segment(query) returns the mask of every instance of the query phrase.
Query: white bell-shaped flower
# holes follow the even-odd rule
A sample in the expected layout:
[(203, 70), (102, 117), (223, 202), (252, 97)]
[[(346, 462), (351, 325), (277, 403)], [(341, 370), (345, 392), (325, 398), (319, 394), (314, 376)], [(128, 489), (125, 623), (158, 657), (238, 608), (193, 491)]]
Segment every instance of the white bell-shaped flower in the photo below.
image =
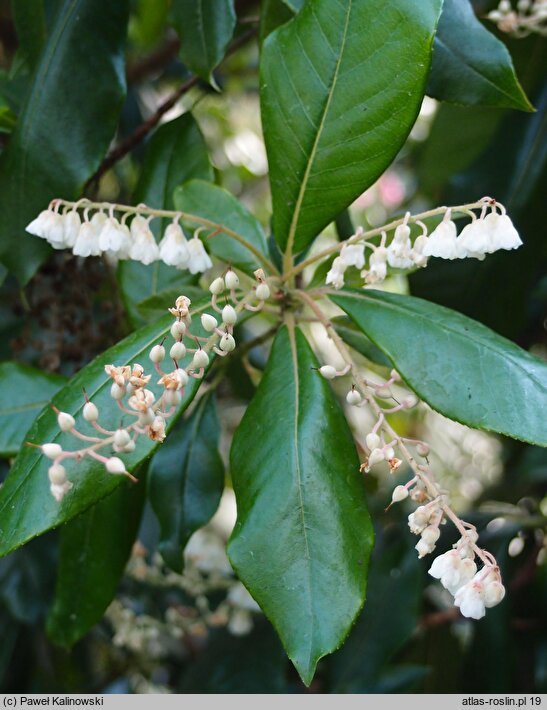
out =
[(76, 210), (71, 210), (64, 215), (63, 218), (64, 238), (63, 240), (66, 247), (72, 248), (74, 245), (78, 236), (81, 225), (81, 218)]
[(410, 229), (407, 224), (400, 224), (395, 230), (394, 236), (390, 244), (387, 249), (387, 259), (390, 266), (394, 268), (407, 269), (414, 267), (414, 263), (411, 257), (412, 247), (410, 239)]
[(423, 249), (423, 255), (437, 257), (452, 260), (460, 257), (457, 241), (457, 229), (455, 223), (449, 218), (445, 217), (430, 235)]
[(344, 273), (347, 267), (347, 263), (343, 261), (341, 257), (336, 257), (333, 261), (331, 268), (328, 272), (326, 278), (326, 284), (334, 286), (334, 288), (339, 289), (343, 287), (344, 283)]
[(523, 243), (518, 233), (511, 220), (507, 214), (500, 214), (493, 212), (484, 217), (484, 223), (490, 234), (490, 242), (491, 252), (499, 249), (510, 250), (520, 247)]
[(99, 246), (99, 237), (95, 228), (89, 221), (84, 221), (81, 226), (75, 243), (73, 249), (73, 253), (78, 256), (86, 257), (93, 256), (97, 256), (101, 254), (101, 250)]
[(466, 256), (480, 259), (484, 259), (486, 253), (490, 253), (491, 249), (490, 231), (484, 220), (479, 218), (474, 220), (463, 229), (457, 241), (459, 251)]
[(415, 266), (421, 267), (425, 267), (428, 261), (428, 257), (424, 254), (424, 250), (428, 242), (428, 238), (426, 234), (420, 234), (416, 239), (413, 246), (410, 254), (410, 258)]
[(362, 273), (367, 283), (372, 284), (383, 281), (386, 277), (387, 273), (387, 266), (388, 250), (384, 247), (377, 247), (371, 255), (369, 259), (369, 270)]
[(340, 252), (340, 257), (346, 266), (354, 266), (359, 269), (363, 268), (365, 262), (364, 253), (365, 248), (363, 243), (358, 244), (344, 244)]
[(132, 220), (130, 229), (132, 241), (129, 253), (130, 258), (146, 265), (150, 264), (159, 259), (159, 248), (149, 227), (148, 220), (138, 214)]
[(189, 254), (189, 259), (187, 267), (190, 273), (194, 274), (203, 272), (212, 267), (212, 262), (201, 241), (198, 237), (194, 237), (187, 242), (187, 246)]
[(482, 571), (473, 577), (473, 579), (456, 591), (454, 602), (455, 606), (459, 607), (463, 616), (477, 620), (485, 616), (485, 603), (484, 586), (480, 579)]
[(437, 557), (429, 570), (430, 575), (440, 580), (442, 585), (453, 594), (457, 592), (459, 588), (468, 583), (476, 573), (477, 569), (474, 561), (468, 558), (462, 559), (457, 550), (452, 550)]
[(58, 216), (56, 213), (48, 209), (49, 210), (44, 210), (30, 223), (26, 226), (26, 231), (33, 235), (41, 238), (48, 239), (49, 233)]
[(169, 224), (159, 245), (160, 257), (163, 262), (169, 265), (181, 268), (186, 266), (189, 260), (190, 256), (186, 240), (182, 229), (178, 223), (174, 222)]
[(120, 224), (116, 218), (110, 217), (105, 220), (99, 235), (99, 245), (102, 251), (109, 252), (116, 254), (124, 248), (130, 248), (130, 235), (129, 230), (126, 225)]

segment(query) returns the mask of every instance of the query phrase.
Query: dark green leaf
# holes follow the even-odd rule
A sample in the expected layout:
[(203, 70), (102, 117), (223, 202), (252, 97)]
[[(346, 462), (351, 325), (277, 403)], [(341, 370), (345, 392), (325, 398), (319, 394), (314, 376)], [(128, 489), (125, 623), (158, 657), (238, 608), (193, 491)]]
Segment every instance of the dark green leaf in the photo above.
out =
[(547, 446), (547, 431), (539, 414), (547, 406), (547, 364), (482, 325), (456, 312), (421, 299), (372, 290), (340, 292), (331, 296), (332, 300), (349, 315), (355, 323), (389, 358), (411, 388), (432, 407), (447, 417), (472, 427), (500, 433), (538, 445)]
[(510, 55), (504, 44), (486, 29), (475, 16), (473, 8), (469, 0), (445, 0), (434, 45), (433, 59), (427, 92), (432, 96), (441, 100), (467, 105), (477, 105), (514, 108), (529, 111), (533, 110), (517, 79)]
[(358, 329), (348, 317), (342, 316), (332, 319), (333, 326), (342, 339), (355, 350), (372, 362), (383, 367), (392, 368), (391, 363), (384, 353), (365, 335)]
[(55, 197), (74, 198), (80, 195), (85, 182), (97, 168), (113, 136), (125, 90), (124, 67), (124, 44), (128, 14), (128, 0), (65, 0), (60, 3), (54, 24), (33, 76), (32, 83), (8, 146), (0, 160), (0, 259), (21, 282), (26, 282), (50, 253), (45, 242), (27, 234), (24, 227)]
[(35, 624), (39, 622), (45, 617), (52, 599), (55, 585), (55, 570), (57, 558), (57, 551), (54, 538), (50, 535), (34, 541), (23, 549), (14, 552), (0, 561), (0, 599), (9, 611), (12, 617), (25, 624)]
[(34, 68), (38, 62), (43, 47), (46, 39), (46, 26), (43, 0), (12, 0), (11, 5), (13, 19), (18, 41), (18, 50), (24, 60), (30, 68)]
[(66, 382), (66, 378), (15, 362), (2, 362), (0, 366), (0, 384), (3, 396), (0, 406), (0, 456), (14, 456), (25, 439), (25, 435), (38, 413), (49, 401), (53, 396)]
[[(210, 252), (224, 261), (249, 273), (265, 265), (263, 260), (268, 252), (267, 241), (261, 224), (235, 197), (225, 190), (213, 184), (199, 180), (194, 180), (177, 188), (174, 194), (175, 209), (190, 213), (207, 219), (216, 225), (223, 226), (228, 229), (207, 240), (207, 245)], [(237, 240), (237, 236), (246, 241), (248, 247)]]
[(306, 3), (294, 20), (276, 30), (264, 41), (261, 63), (261, 100), (263, 125), (268, 156), (274, 213), (273, 217), (274, 231), (279, 244), (290, 252), (303, 250), (320, 230), (375, 181), (395, 157), (413, 125), (421, 104), (430, 63), (433, 36), (441, 8), (441, 0), (408, 1), (352, 0), (334, 3), (329, 0), (316, 0)]
[(173, 24), (180, 37), (181, 43), (180, 55), (183, 61), (190, 70), (206, 81), (216, 86), (212, 73), (214, 69), (224, 57), (228, 45), (232, 37), (236, 23), (236, 17), (233, 0), (172, 0), (171, 13)]
[(145, 497), (144, 480), (140, 485), (119, 488), (62, 527), (60, 533), (61, 540), (56, 592), (47, 622), (48, 636), (55, 642), (64, 646), (71, 646), (99, 621), (114, 596), (137, 534)]
[[(173, 192), (176, 186), (193, 178), (212, 179), (213, 173), (208, 157), (207, 148), (199, 127), (191, 114), (187, 113), (174, 120), (161, 126), (154, 134), (148, 145), (138, 184), (134, 196), (134, 204), (143, 203), (157, 209), (174, 209)], [(158, 261), (148, 266), (132, 261), (122, 261), (118, 269), (118, 278), (126, 310), (133, 325), (142, 325), (144, 320), (138, 308), (137, 304), (165, 289), (195, 283), (198, 279), (186, 271), (182, 271)], [(158, 239), (165, 228), (165, 220), (155, 219), (151, 224)]]
[(238, 505), (238, 519), (228, 547), (230, 559), (238, 575), (275, 627), (289, 656), (306, 684), (310, 684), (318, 660), (341, 645), (364, 601), (368, 564), (373, 538), (355, 447), (343, 414), (329, 386), (313, 369), (318, 363), (302, 332), (284, 327), (276, 337), (262, 381), (235, 434), (231, 452), (231, 473)]
[(282, 0), (261, 0), (259, 34), (261, 43), (274, 30), (281, 25), (293, 18), (294, 14), (293, 10)]
[(157, 452), (150, 464), (149, 499), (161, 525), (159, 550), (167, 565), (176, 572), (182, 572), (184, 549), (193, 532), (207, 523), (218, 507), (224, 486), (224, 466), (218, 450), (220, 431), (213, 392), (203, 396), (189, 417), (178, 422), (169, 439)]
[[(71, 519), (111, 492), (121, 484), (131, 485), (120, 477), (107, 474), (103, 466), (87, 457), (77, 464), (67, 464), (67, 471), (74, 486), (59, 505), (50, 495), (47, 472), (49, 463), (39, 450), (25, 447), (18, 456), (0, 492), (0, 555), (4, 555), (36, 536)], [(75, 375), (63, 389), (51, 400), (59, 409), (73, 415), (77, 420), (77, 426), (90, 430), (79, 417), (84, 403), (82, 388), (86, 388), (88, 395), (101, 410), (100, 422), (107, 430), (119, 427), (120, 413), (110, 397), (110, 381), (104, 371), (104, 365), (110, 363), (122, 365), (138, 362), (147, 363), (149, 350), (167, 334), (174, 319), (169, 316), (155, 323), (145, 326), (102, 354)], [(74, 449), (74, 439), (68, 434), (60, 434), (54, 412), (47, 406), (39, 415), (26, 437), (34, 443), (57, 442)], [(156, 444), (145, 437), (140, 437), (134, 452), (123, 456), (128, 471), (133, 470), (154, 451)], [(181, 414), (191, 402), (201, 382), (191, 377), (177, 415)], [(197, 306), (192, 312), (198, 314), (207, 308), (208, 302)], [(173, 426), (176, 416), (168, 420), (168, 429)], [(204, 334), (199, 328), (195, 328), (196, 334)]]

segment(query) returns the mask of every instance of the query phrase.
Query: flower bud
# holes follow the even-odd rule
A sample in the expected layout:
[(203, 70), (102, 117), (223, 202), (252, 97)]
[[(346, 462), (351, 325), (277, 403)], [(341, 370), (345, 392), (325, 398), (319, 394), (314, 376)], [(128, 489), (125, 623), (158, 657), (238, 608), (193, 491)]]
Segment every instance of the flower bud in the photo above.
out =
[(416, 406), (418, 401), (416, 397), (413, 395), (409, 395), (403, 399), (401, 403), (404, 409), (410, 409)]
[(210, 292), (214, 295), (220, 295), (225, 289), (225, 283), (223, 277), (218, 277), (212, 281), (209, 287)]
[(231, 334), (226, 333), (221, 337), (219, 345), (220, 349), (224, 352), (230, 352), (234, 350), (236, 346), (235, 340)]
[(90, 402), (86, 402), (83, 408), (83, 416), (85, 420), (89, 422), (96, 422), (99, 416), (99, 412), (98, 409), (94, 403)]
[(66, 470), (62, 465), (58, 464), (53, 464), (48, 470), (48, 475), (51, 485), (61, 485), (66, 482)]
[(379, 436), (375, 433), (371, 432), (366, 437), (366, 444), (369, 450), (378, 449), (380, 445), (381, 441)]
[(330, 380), (334, 379), (337, 375), (337, 373), (336, 369), (332, 366), (328, 365), (325, 365), (320, 368), (319, 369), (320, 374), (326, 379)]
[(177, 406), (181, 402), (182, 398), (181, 392), (177, 390), (166, 390), (164, 393), (164, 401), (166, 406), (169, 407)]
[(59, 444), (53, 443), (47, 443), (40, 446), (43, 453), (47, 458), (54, 459), (58, 457), (58, 456), (62, 454), (62, 448)]
[(391, 447), (386, 447), (383, 452), (383, 455), (386, 461), (388, 461), (395, 458), (395, 450)]
[(123, 452), (128, 453), (130, 453), (134, 451), (136, 447), (136, 443), (135, 441), (131, 439), (123, 448)]
[(170, 331), (171, 334), (174, 339), (177, 340), (181, 339), (185, 334), (186, 332), (186, 326), (184, 322), (180, 321), (175, 321), (172, 325)]
[(239, 279), (237, 275), (233, 270), (229, 269), (224, 277), (226, 288), (230, 289), (236, 289), (239, 284)]
[(129, 432), (125, 429), (118, 429), (114, 435), (114, 443), (116, 447), (122, 448), (126, 446), (131, 439)]
[(209, 358), (208, 353), (201, 349), (195, 352), (193, 357), (192, 364), (193, 369), (198, 369), (205, 368), (209, 363)]
[(121, 400), (125, 395), (126, 391), (125, 387), (123, 387), (114, 382), (111, 387), (110, 393), (112, 398), (116, 400)]
[(396, 503), (401, 501), (408, 497), (409, 493), (407, 488), (402, 485), (397, 485), (393, 491), (392, 496), (392, 502)]
[(230, 325), (234, 325), (237, 320), (237, 314), (235, 310), (232, 306), (228, 304), (223, 308), (222, 313), (222, 320), (224, 324)]
[(179, 385), (178, 389), (181, 389), (187, 385), (189, 378), (188, 374), (185, 369), (179, 368), (174, 372), (178, 381)]
[(202, 314), (201, 318), (201, 322), (203, 329), (207, 332), (212, 332), (218, 327), (218, 323), (217, 319), (213, 316), (209, 314)]
[(163, 361), (165, 357), (165, 348), (161, 345), (158, 344), (153, 347), (149, 353), (149, 357), (152, 362), (157, 364)]
[(388, 399), (392, 397), (392, 393), (390, 388), (387, 386), (383, 386), (379, 388), (376, 391), (377, 396), (383, 399)]
[(264, 301), (269, 298), (271, 294), (269, 286), (264, 283), (260, 283), (256, 288), (256, 296), (259, 300)]
[(429, 446), (425, 443), (423, 442), (419, 442), (416, 447), (416, 450), (419, 455), (423, 457), (427, 457), (430, 451), (430, 450)]
[(485, 607), (490, 608), (496, 605), (502, 601), (505, 595), (505, 589), (502, 583), (498, 581), (494, 581), (486, 584), (484, 593), (484, 597)]
[(384, 460), (384, 456), (382, 450), (378, 448), (376, 448), (371, 451), (368, 461), (369, 466), (372, 466)]
[(106, 461), (105, 466), (107, 471), (112, 474), (126, 474), (125, 464), (120, 458), (116, 457), (111, 457)]
[(63, 412), (59, 412), (57, 419), (59, 427), (62, 431), (69, 431), (74, 428), (75, 424), (75, 420), (70, 414)]
[(186, 349), (185, 345), (181, 342), (177, 340), (170, 349), (170, 358), (176, 361), (183, 359), (186, 354)]
[(423, 530), (421, 534), (422, 540), (431, 545), (435, 543), (439, 539), (440, 535), (440, 531), (437, 526), (429, 525)]
[(424, 539), (420, 539), (414, 548), (418, 551), (418, 557), (421, 558), (430, 553), (436, 548), (434, 544), (427, 543)]
[(354, 388), (347, 393), (346, 398), (347, 403), (354, 406), (358, 405), (362, 401), (362, 397), (359, 391)]
[(150, 424), (154, 421), (155, 415), (154, 410), (150, 408), (140, 414), (139, 415), (138, 420), (141, 425), (146, 426)]
[(398, 372), (394, 369), (392, 369), (390, 373), (390, 378), (395, 382), (402, 380)]

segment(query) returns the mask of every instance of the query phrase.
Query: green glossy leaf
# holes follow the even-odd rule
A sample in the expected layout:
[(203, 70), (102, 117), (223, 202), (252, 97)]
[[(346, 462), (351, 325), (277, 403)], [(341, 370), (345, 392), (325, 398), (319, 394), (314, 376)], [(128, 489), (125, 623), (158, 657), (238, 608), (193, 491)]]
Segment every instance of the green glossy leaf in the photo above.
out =
[(62, 527), (60, 531), (60, 555), (55, 596), (47, 621), (48, 636), (55, 642), (64, 646), (71, 646), (102, 618), (117, 589), (137, 534), (145, 499), (144, 480), (143, 485), (120, 487)]
[(261, 258), (268, 254), (267, 240), (261, 224), (235, 197), (225, 190), (211, 183), (199, 180), (193, 180), (177, 188), (174, 194), (175, 209), (194, 214), (207, 219), (216, 224), (222, 225), (238, 235), (246, 241), (249, 247), (242, 244), (232, 235), (222, 232), (207, 240), (208, 250), (220, 259), (249, 273), (265, 265)]
[(212, 73), (214, 69), (223, 58), (234, 31), (236, 23), (236, 17), (233, 0), (173, 0), (171, 8), (172, 22), (180, 37), (181, 42), (180, 57), (189, 69), (204, 80), (216, 86)]
[(7, 608), (13, 618), (25, 624), (37, 624), (45, 618), (52, 600), (55, 584), (55, 570), (57, 559), (57, 548), (53, 537), (49, 535), (34, 541), (24, 548), (16, 551), (0, 561), (0, 603)]
[(289, 656), (306, 684), (310, 684), (318, 660), (341, 645), (364, 601), (369, 557), (373, 541), (373, 533), (367, 509), (358, 460), (351, 434), (341, 410), (328, 384), (313, 369), (318, 363), (302, 332), (284, 327), (277, 334), (262, 381), (235, 434), (231, 452), (231, 473), (237, 500), (238, 519), (228, 547), (229, 557), (238, 575), (275, 627)]
[(389, 358), (411, 388), (432, 407), (447, 417), (472, 427), (500, 433), (538, 445), (547, 446), (547, 431), (539, 414), (547, 406), (547, 364), (479, 323), (456, 312), (421, 299), (372, 290), (331, 293), (331, 299), (350, 316), (354, 322)]
[(436, 99), (467, 105), (477, 105), (514, 108), (530, 112), (533, 109), (517, 79), (510, 54), (504, 44), (486, 29), (477, 18), (469, 0), (445, 0), (434, 44), (433, 60), (427, 92)]
[(46, 28), (44, 6), (43, 0), (12, 0), (11, 5), (12, 14), (18, 41), (18, 51), (31, 68), (34, 68), (38, 62), (43, 47), (46, 39)]
[(53, 396), (66, 382), (66, 378), (15, 362), (2, 362), (0, 366), (0, 387), (3, 393), (3, 397), (0, 403), (0, 456), (14, 456), (25, 439), (25, 435), (38, 413), (49, 401)]
[[(0, 492), (0, 557), (40, 534), (69, 520), (109, 494), (121, 484), (125, 487), (132, 485), (124, 477), (108, 475), (102, 465), (87, 458), (78, 463), (67, 463), (67, 473), (74, 486), (59, 505), (50, 494), (47, 472), (49, 463), (39, 450), (24, 447), (18, 456)], [(120, 412), (109, 395), (111, 382), (104, 372), (104, 365), (110, 363), (122, 365), (138, 362), (147, 365), (149, 349), (167, 334), (173, 321), (172, 316), (167, 316), (158, 322), (145, 326), (102, 354), (81, 370), (52, 398), (52, 404), (76, 417), (78, 427), (88, 433), (93, 431), (80, 417), (84, 402), (82, 391), (83, 387), (101, 411), (100, 423), (109, 430), (119, 427)], [(59, 432), (55, 413), (47, 406), (39, 415), (27, 435), (27, 439), (35, 443), (57, 442), (69, 449), (78, 448), (70, 434)], [(123, 455), (127, 470), (132, 471), (155, 450), (156, 444), (145, 437), (140, 436), (134, 453)], [(199, 387), (201, 381), (191, 378), (182, 401), (177, 410), (178, 416), (188, 407)], [(198, 305), (192, 312), (198, 314), (208, 307), (209, 302)], [(197, 326), (200, 318), (196, 318), (195, 333), (200, 335), (205, 333)], [(177, 416), (168, 419), (167, 429), (171, 429)]]
[(294, 17), (294, 11), (282, 0), (261, 0), (259, 34), (261, 43), (274, 30)]
[(339, 336), (351, 347), (359, 353), (375, 364), (388, 368), (392, 367), (390, 360), (385, 355), (363, 332), (358, 329), (348, 317), (341, 316), (332, 319), (332, 323)]
[(421, 105), (430, 64), (433, 37), (443, 0), (425, 0), (420, 3), (397, 0), (387, 3), (380, 0), (349, 0), (345, 2), (326, 0), (309, 0), (294, 19), (271, 34), (264, 42), (261, 61), (261, 99), (262, 119), (269, 162), (273, 207), (273, 230), (281, 247), (296, 252), (305, 248), (320, 231), (359, 195), (370, 186), (392, 161), (409, 133)]
[[(208, 157), (207, 147), (198, 125), (191, 113), (187, 113), (172, 121), (163, 125), (156, 131), (148, 144), (143, 165), (133, 199), (135, 204), (144, 203), (157, 209), (174, 209), (173, 192), (176, 186), (193, 178), (208, 180), (213, 179), (213, 173)], [(142, 325), (144, 321), (143, 315), (137, 304), (170, 287), (181, 287), (186, 284), (194, 284), (198, 279), (186, 271), (182, 271), (158, 261), (150, 265), (145, 265), (131, 260), (120, 262), (118, 269), (118, 279), (125, 306), (131, 323), (135, 325)], [(157, 239), (166, 226), (166, 220), (154, 219), (151, 224)]]
[(59, 7), (46, 44), (37, 65), (16, 127), (0, 160), (0, 259), (24, 284), (51, 252), (45, 242), (26, 233), (24, 228), (54, 197), (75, 198), (81, 194), (84, 184), (97, 168), (113, 137), (125, 91), (124, 64), (124, 44), (128, 14), (128, 0), (64, 0)]
[(157, 452), (150, 465), (149, 498), (161, 526), (159, 550), (167, 565), (176, 572), (182, 572), (184, 549), (193, 532), (206, 524), (217, 510), (224, 486), (224, 466), (218, 450), (220, 429), (213, 392), (203, 396), (189, 417), (178, 422), (169, 439)]

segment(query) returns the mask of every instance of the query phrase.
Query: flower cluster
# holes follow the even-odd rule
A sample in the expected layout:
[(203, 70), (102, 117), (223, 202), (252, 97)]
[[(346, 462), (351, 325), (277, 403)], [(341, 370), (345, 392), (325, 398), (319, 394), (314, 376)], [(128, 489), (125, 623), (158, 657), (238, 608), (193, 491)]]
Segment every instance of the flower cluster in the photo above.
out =
[[(187, 240), (179, 222), (179, 216), (175, 216), (167, 227), (161, 240), (158, 244), (150, 227), (153, 216), (144, 216), (137, 211), (147, 209), (141, 206), (132, 212), (126, 208), (120, 220), (113, 215), (117, 207), (109, 204), (107, 210), (100, 208), (91, 216), (89, 203), (85, 200), (65, 206), (61, 212), (62, 201), (54, 200), (47, 210), (42, 211), (26, 228), (29, 233), (46, 240), (56, 249), (70, 248), (74, 255), (84, 257), (104, 255), (117, 259), (131, 259), (147, 265), (159, 260), (166, 264), (194, 274), (206, 271), (211, 267), (212, 263), (198, 235), (198, 230), (191, 239)], [(127, 218), (132, 215), (131, 222), (127, 224)], [(78, 210), (83, 210), (83, 220)]]
[(501, 0), (498, 5), (497, 9), (490, 11), (487, 16), (491, 21), (495, 22), (500, 30), (518, 37), (525, 37), (533, 33), (537, 33), (543, 35), (547, 35), (547, 0), (518, 0), (515, 9), (509, 0)]
[[(231, 268), (211, 283), (212, 305), (219, 318), (207, 313), (201, 314), (201, 325), (209, 335), (201, 336), (191, 333), (190, 299), (182, 294), (169, 311), (175, 319), (170, 329), (172, 343), (167, 351), (165, 344), (168, 336), (151, 348), (149, 355), (160, 389), (159, 394), (151, 389), (152, 373), (146, 373), (144, 367), (137, 363), (130, 365), (107, 364), (104, 369), (111, 380), (110, 397), (128, 422), (111, 431), (101, 425), (99, 408), (86, 396), (82, 412), (83, 420), (94, 429), (92, 436), (77, 429), (75, 419), (71, 414), (55, 410), (60, 431), (68, 433), (86, 445), (76, 450), (65, 450), (59, 443), (47, 443), (39, 446), (45, 456), (53, 461), (48, 471), (51, 493), (59, 503), (74, 485), (68, 479), (64, 463), (68, 460), (80, 461), (84, 458), (92, 458), (102, 463), (109, 474), (124, 475), (135, 481), (119, 454), (128, 454), (135, 450), (139, 437), (144, 436), (155, 442), (163, 442), (166, 435), (166, 420), (173, 416), (184, 397), (185, 389), (191, 378), (202, 379), (209, 364), (211, 351), (223, 358), (236, 348), (233, 330), (242, 309), (260, 310), (271, 293), (262, 270), (256, 272), (257, 283), (247, 295), (239, 299), (236, 289), (239, 285), (239, 278)], [(162, 367), (163, 361), (170, 361), (173, 365), (165, 371)], [(220, 306), (217, 301), (221, 294), (225, 305)], [(251, 305), (250, 300), (259, 301), (256, 305)]]
[[(434, 552), (441, 533), (441, 526), (449, 520), (457, 527), (461, 537), (452, 550), (436, 558), (429, 571), (454, 597), (454, 602), (464, 616), (480, 620), (485, 613), (485, 609), (496, 605), (503, 599), (505, 592), (496, 560), (490, 553), (477, 546), (478, 534), (474, 526), (459, 519), (449, 504), (448, 495), (440, 490), (435, 481), (428, 462), (429, 447), (425, 442), (398, 436), (387, 420), (386, 415), (414, 408), (419, 400), (412, 394), (396, 398), (392, 387), (402, 379), (393, 369), (388, 380), (377, 382), (368, 380), (361, 376), (352, 362), (348, 361), (346, 366), (339, 370), (330, 365), (324, 365), (318, 370), (323, 377), (330, 380), (352, 373), (358, 384), (353, 384), (345, 396), (348, 405), (356, 407), (369, 407), (376, 416), (376, 422), (365, 438), (367, 457), (360, 470), (368, 473), (372, 467), (386, 461), (391, 473), (399, 469), (404, 458), (414, 474), (405, 485), (398, 485), (393, 489), (390, 506), (410, 498), (420, 505), (408, 516), (408, 524), (411, 532), (420, 537), (415, 547), (420, 559)], [(478, 572), (476, 559), (482, 560), (483, 566)], [(424, 463), (417, 463), (416, 457), (420, 458)], [(414, 455), (409, 451), (412, 447), (415, 451)]]
[[(486, 255), (501, 249), (510, 250), (518, 248), (522, 242), (503, 206), (488, 197), (473, 206), (481, 208), (480, 217), (476, 216), (469, 206), (458, 208), (440, 208), (443, 218), (439, 225), (429, 234), (425, 222), (407, 213), (401, 223), (396, 226), (391, 241), (387, 244), (387, 229), (380, 229), (381, 239), (379, 246), (366, 241), (379, 232), (375, 230), (367, 234), (361, 228), (341, 246), (339, 255), (334, 260), (326, 278), (326, 284), (339, 288), (343, 287), (345, 272), (349, 266), (359, 269), (366, 284), (375, 284), (387, 278), (388, 266), (397, 269), (410, 269), (426, 267), (429, 257), (436, 257), (452, 260), (470, 257), (483, 260)], [(451, 214), (457, 211), (470, 215), (472, 219), (459, 235)], [(422, 232), (412, 243), (410, 221), (421, 227)], [(372, 251), (365, 269), (365, 248)]]

